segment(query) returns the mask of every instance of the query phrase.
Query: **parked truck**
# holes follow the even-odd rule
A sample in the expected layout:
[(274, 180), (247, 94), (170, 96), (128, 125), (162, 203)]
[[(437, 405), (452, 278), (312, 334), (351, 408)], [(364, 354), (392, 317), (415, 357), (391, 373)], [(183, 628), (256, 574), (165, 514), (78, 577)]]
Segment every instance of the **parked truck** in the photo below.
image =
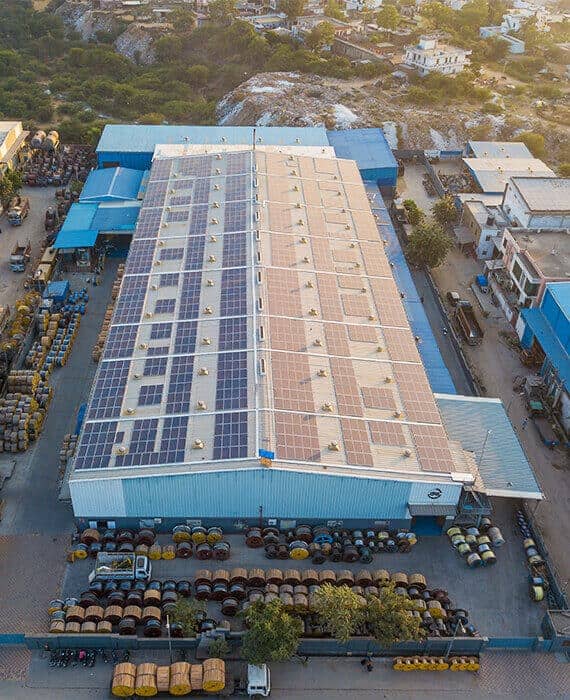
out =
[(477, 319), (472, 306), (469, 302), (460, 302), (456, 308), (454, 315), (458, 326), (468, 344), (474, 346), (480, 344), (482, 341), (484, 333)]
[(22, 224), (24, 220), (28, 215), (30, 207), (29, 199), (26, 197), (17, 196), (12, 198), (8, 208), (7, 215), (9, 222), (12, 226), (18, 226)]
[(96, 581), (122, 580), (133, 581), (137, 580), (146, 581), (150, 580), (152, 569), (150, 561), (148, 557), (131, 553), (108, 553), (100, 552), (97, 556), (95, 567), (89, 575), (89, 583)]
[(31, 242), (29, 241), (24, 245), (20, 244), (20, 242), (17, 242), (10, 256), (10, 267), (13, 272), (24, 272), (27, 265), (31, 257)]

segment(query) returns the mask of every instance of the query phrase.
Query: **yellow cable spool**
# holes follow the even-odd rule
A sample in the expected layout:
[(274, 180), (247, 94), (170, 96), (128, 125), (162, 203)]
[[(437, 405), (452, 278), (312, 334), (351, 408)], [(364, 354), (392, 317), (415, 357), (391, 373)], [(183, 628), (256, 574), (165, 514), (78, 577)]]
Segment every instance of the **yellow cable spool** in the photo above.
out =
[(460, 660), (457, 658), (454, 658), (450, 659), (450, 665), (449, 670), (454, 671), (459, 671), (461, 670), (460, 665)]
[(178, 531), (173, 534), (172, 538), (175, 543), (179, 543), (185, 541), (191, 541), (192, 539), (191, 534), (187, 532), (183, 531)]
[(174, 545), (165, 545), (162, 549), (161, 558), (164, 560), (170, 560), (174, 559), (176, 555), (176, 551)]
[(444, 671), (448, 670), (450, 666), (448, 661), (444, 658), (440, 656), (438, 666), (439, 666), (438, 670), (440, 671)]
[(75, 559), (82, 560), (86, 558), (88, 554), (87, 550), (83, 549), (75, 549), (73, 553)]
[(195, 531), (197, 532), (193, 532), (191, 536), (192, 540), (195, 544), (201, 544), (205, 542), (206, 542), (206, 533), (205, 533), (201, 531)]
[(161, 545), (157, 544), (153, 544), (149, 549), (148, 555), (150, 560), (158, 560), (162, 558), (162, 549)]
[(404, 671), (406, 670), (404, 662), (404, 659), (401, 657), (395, 657), (393, 661), (393, 669), (399, 671)]
[(480, 670), (480, 660), (476, 657), (468, 657), (468, 668), (467, 670), (475, 672)]
[(291, 550), (289, 554), (291, 559), (298, 560), (302, 560), (306, 559), (309, 555), (309, 551), (304, 548), (299, 547)]

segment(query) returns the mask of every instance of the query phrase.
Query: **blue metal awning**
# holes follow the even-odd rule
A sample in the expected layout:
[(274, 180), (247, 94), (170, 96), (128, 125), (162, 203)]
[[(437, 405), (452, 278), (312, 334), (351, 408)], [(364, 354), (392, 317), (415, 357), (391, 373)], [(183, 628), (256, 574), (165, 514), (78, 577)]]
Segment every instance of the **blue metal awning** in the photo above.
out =
[(561, 381), (563, 382), (567, 389), (570, 389), (570, 358), (567, 352), (560, 342), (557, 336), (540, 308), (534, 308), (530, 309), (522, 309), (521, 315), (527, 326), (532, 332), (536, 340), (542, 348), (550, 363), (557, 371)]
[(59, 249), (85, 248), (94, 247), (98, 235), (98, 231), (92, 229), (82, 230), (62, 229), (59, 233), (53, 246), (54, 248)]
[(119, 167), (94, 170), (89, 174), (82, 191), (80, 198), (80, 202), (91, 202), (137, 200), (138, 194), (145, 171)]
[(474, 453), (486, 495), (493, 496), (541, 500), (543, 495), (534, 473), (500, 399), (493, 398), (435, 394), (436, 402), (440, 411), (446, 430), (450, 439), (461, 443), (464, 449)]

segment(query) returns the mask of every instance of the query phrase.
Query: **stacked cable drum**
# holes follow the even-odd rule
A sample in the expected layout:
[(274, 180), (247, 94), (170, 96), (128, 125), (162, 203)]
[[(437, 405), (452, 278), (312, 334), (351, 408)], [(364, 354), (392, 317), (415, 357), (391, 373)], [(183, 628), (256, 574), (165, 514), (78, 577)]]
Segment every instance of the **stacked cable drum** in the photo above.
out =
[(183, 661), (174, 663), (169, 666), (158, 666), (154, 663), (142, 663), (137, 666), (131, 663), (119, 663), (115, 668), (111, 685), (111, 693), (117, 697), (152, 697), (160, 693), (168, 693), (172, 696), (178, 697), (185, 696), (194, 691), (203, 691), (207, 693), (219, 693), (226, 688), (226, 673), (225, 662), (221, 659), (214, 658), (205, 660), (202, 664), (193, 664)]

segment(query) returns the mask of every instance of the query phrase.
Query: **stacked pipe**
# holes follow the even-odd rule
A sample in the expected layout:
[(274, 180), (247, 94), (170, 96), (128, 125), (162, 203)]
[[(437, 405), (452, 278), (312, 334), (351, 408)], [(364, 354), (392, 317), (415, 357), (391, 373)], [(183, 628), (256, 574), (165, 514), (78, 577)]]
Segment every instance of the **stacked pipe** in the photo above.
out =
[(51, 400), (52, 390), (40, 377), (39, 373), (29, 370), (14, 370), (9, 373), (6, 381), (8, 392), (4, 398), (0, 399), (0, 451), (15, 453), (26, 450), (31, 442), (37, 439), (43, 426), (48, 405)]
[(101, 329), (92, 351), (92, 359), (94, 362), (98, 362), (102, 355), (103, 350), (111, 325), (115, 305), (120, 289), (121, 283), (125, 268), (124, 263), (118, 266), (117, 275), (112, 287), (111, 296), (111, 302), (107, 305)]
[(494, 565), (498, 561), (494, 550), (503, 546), (505, 541), (499, 528), (491, 524), (490, 518), (483, 518), (479, 527), (462, 527), (455, 525), (447, 529), (447, 534), (453, 547), (464, 560), (469, 568), (475, 568)]
[(320, 565), (328, 560), (332, 562), (360, 562), (366, 564), (371, 563), (375, 552), (389, 553), (398, 552), (409, 552), (417, 542), (417, 536), (412, 532), (368, 529), (364, 530), (337, 530), (324, 526), (313, 527), (306, 525), (299, 525), (295, 529), (284, 533), (275, 527), (250, 527), (245, 531), (246, 545), (252, 548), (264, 548), (267, 559), (285, 559), (304, 560), (310, 557), (313, 564)]
[(220, 693), (226, 687), (226, 674), (225, 663), (222, 659), (213, 658), (205, 660), (202, 664), (193, 664), (183, 661), (173, 663), (169, 666), (158, 666), (153, 663), (142, 663), (137, 666), (128, 662), (119, 664), (115, 667), (111, 687), (112, 694), (117, 697), (131, 697), (135, 695), (142, 697), (150, 697), (160, 693), (168, 693), (173, 696), (185, 696), (194, 691), (199, 691), (209, 693)]
[(60, 466), (65, 467), (70, 459), (72, 458), (75, 453), (79, 436), (76, 434), (69, 434), (69, 433), (64, 436), (61, 447), (60, 452)]

